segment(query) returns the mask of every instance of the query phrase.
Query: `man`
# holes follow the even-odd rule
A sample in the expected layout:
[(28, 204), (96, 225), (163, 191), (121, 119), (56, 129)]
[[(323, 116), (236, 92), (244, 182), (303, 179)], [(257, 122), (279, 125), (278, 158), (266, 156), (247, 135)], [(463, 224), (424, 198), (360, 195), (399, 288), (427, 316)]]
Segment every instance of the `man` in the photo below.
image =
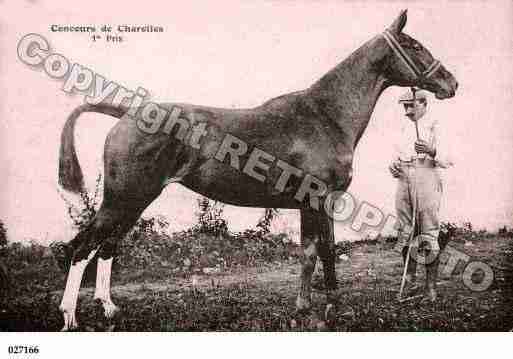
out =
[[(403, 105), (408, 121), (402, 124), (399, 138), (395, 145), (396, 156), (389, 168), (393, 177), (398, 179), (396, 198), (396, 208), (399, 225), (398, 238), (398, 245), (402, 252), (404, 264), (407, 268), (406, 282), (410, 291), (420, 288), (416, 285), (416, 270), (418, 262), (426, 264), (426, 297), (432, 301), (436, 300), (436, 284), (438, 268), (438, 257), (440, 250), (438, 239), (440, 229), (439, 220), (439, 211), (442, 193), (442, 184), (439, 168), (447, 168), (453, 165), (452, 161), (447, 158), (445, 151), (440, 151), (440, 131), (438, 122), (427, 116), (427, 91), (413, 89), (408, 91), (400, 97), (399, 103)], [(407, 264), (408, 251), (410, 251), (409, 260)]]

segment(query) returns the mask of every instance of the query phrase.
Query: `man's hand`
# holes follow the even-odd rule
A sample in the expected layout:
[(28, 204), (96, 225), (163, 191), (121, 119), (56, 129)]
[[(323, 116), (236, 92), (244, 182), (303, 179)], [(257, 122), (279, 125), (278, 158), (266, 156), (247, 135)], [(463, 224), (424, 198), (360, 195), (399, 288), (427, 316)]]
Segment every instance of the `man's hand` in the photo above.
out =
[(389, 167), (389, 169), (391, 173), (394, 178), (398, 178), (401, 177), (402, 173), (401, 166), (400, 168), (400, 164), (398, 161), (394, 161)]
[(420, 139), (415, 142), (415, 151), (419, 154), (420, 154), (424, 153), (430, 155), (431, 157), (435, 157), (436, 153), (436, 150), (425, 141)]

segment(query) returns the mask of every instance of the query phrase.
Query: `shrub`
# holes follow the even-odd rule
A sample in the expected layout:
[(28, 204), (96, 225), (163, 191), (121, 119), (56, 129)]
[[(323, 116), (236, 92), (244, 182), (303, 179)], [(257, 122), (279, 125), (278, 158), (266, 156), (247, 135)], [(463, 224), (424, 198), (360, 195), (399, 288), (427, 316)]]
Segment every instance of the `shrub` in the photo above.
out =
[(458, 233), (458, 226), (455, 224), (451, 222), (441, 222), (440, 224), (439, 243), (441, 248), (445, 248), (449, 241), (455, 237)]
[(269, 229), (272, 219), (277, 215), (277, 211), (268, 209), (257, 225), (257, 229), (248, 229), (239, 233), (230, 233), (227, 228), (226, 220), (222, 217), (224, 205), (204, 198), (199, 199), (198, 223), (190, 229), (169, 235), (162, 230), (168, 227), (167, 221), (162, 222), (161, 217), (147, 219), (141, 218), (134, 228), (121, 243), (118, 262), (121, 268), (151, 269), (155, 272), (159, 268), (167, 268), (176, 273), (189, 273), (205, 271), (219, 271), (226, 268), (242, 265), (253, 265), (291, 259), (296, 257), (296, 246), (285, 234), (275, 235), (269, 233)]
[(3, 222), (0, 219), (0, 249), (2, 249), (6, 247), (7, 245), (7, 234), (6, 229)]
[(194, 228), (197, 232), (201, 233), (210, 234), (216, 236), (225, 234), (228, 232), (227, 221), (222, 217), (224, 209), (224, 204), (216, 201), (212, 201), (205, 197), (201, 197), (198, 201), (199, 212), (196, 213), (198, 218), (198, 223)]
[(504, 237), (513, 237), (513, 229), (511, 228), (506, 227), (508, 226), (504, 226), (498, 230), (498, 235)]
[(270, 227), (273, 220), (279, 215), (279, 211), (278, 209), (270, 208), (266, 208), (265, 211), (264, 215), (259, 221), (256, 226), (257, 230), (259, 230), (263, 233), (266, 234), (270, 232)]
[(92, 194), (88, 192), (85, 189), (79, 192), (79, 206), (75, 205), (66, 199), (61, 192), (61, 197), (67, 205), (67, 210), (70, 218), (74, 226), (80, 231), (86, 228), (94, 218), (97, 213), (102, 176), (100, 172), (97, 177), (95, 185), (95, 189)]
[(7, 246), (8, 244), (7, 239), (7, 235), (5, 227), (2, 221), (0, 219), (0, 296), (1, 296), (8, 292), (10, 287), (9, 281), (10, 282), (7, 269), (5, 265), (2, 260), (2, 258), (6, 257), (7, 253)]

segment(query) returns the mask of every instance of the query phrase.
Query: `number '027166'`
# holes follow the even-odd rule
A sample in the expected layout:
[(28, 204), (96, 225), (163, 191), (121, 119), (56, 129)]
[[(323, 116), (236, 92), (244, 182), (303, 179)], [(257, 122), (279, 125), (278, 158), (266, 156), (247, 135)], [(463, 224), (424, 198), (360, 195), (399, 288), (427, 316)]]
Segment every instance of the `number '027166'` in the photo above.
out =
[(8, 346), (8, 354), (38, 354), (39, 352), (39, 347), (36, 345), (27, 346), (23, 345), (14, 345), (12, 346)]

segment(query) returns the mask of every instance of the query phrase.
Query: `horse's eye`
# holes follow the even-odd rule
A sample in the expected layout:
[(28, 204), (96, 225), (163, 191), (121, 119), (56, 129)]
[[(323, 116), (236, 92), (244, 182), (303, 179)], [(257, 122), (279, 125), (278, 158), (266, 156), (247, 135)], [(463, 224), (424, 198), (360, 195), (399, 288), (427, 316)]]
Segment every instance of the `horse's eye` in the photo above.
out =
[(413, 47), (414, 50), (418, 51), (422, 50), (422, 46), (421, 48), (420, 44), (416, 43), (414, 43), (412, 47)]

